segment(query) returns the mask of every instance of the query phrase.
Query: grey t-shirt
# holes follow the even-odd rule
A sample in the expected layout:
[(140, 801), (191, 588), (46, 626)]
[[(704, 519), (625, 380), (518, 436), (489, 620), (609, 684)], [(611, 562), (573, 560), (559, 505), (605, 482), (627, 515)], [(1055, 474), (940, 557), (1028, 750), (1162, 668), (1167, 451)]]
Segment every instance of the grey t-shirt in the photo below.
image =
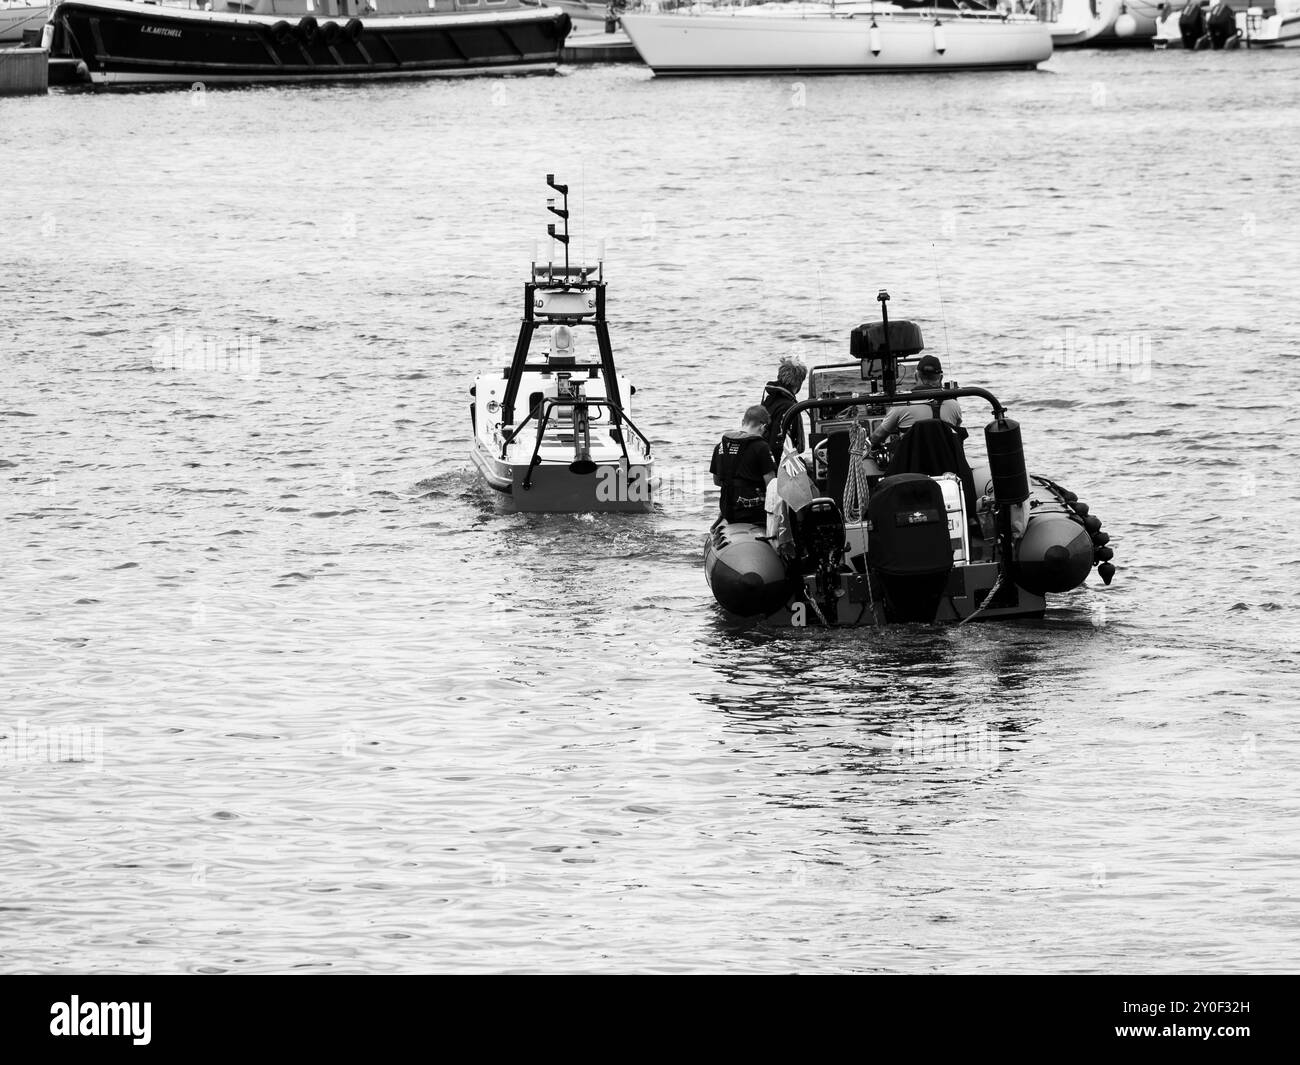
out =
[[(919, 401), (913, 404), (900, 405), (891, 408), (883, 421), (876, 429), (873, 434), (876, 439), (882, 439), (889, 434), (903, 431), (920, 421), (928, 420), (933, 417), (933, 409), (929, 402)], [(943, 421), (953, 426), (960, 426), (962, 419), (960, 407), (955, 399), (943, 400), (940, 410), (940, 416)]]

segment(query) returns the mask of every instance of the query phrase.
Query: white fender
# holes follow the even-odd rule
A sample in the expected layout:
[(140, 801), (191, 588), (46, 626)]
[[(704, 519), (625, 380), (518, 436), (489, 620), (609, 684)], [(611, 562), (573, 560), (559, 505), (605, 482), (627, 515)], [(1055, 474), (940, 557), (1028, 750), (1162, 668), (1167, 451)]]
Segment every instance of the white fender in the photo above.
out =
[(933, 31), (934, 45), (936, 51), (941, 55), (945, 53), (946, 49), (946, 41), (945, 32), (942, 23), (936, 18)]
[(873, 19), (870, 25), (869, 34), (870, 50), (873, 56), (877, 56), (882, 52), (880, 31), (877, 24)]
[(52, 46), (55, 27), (53, 23), (46, 23), (43, 28), (40, 47), (44, 50), (48, 52)]

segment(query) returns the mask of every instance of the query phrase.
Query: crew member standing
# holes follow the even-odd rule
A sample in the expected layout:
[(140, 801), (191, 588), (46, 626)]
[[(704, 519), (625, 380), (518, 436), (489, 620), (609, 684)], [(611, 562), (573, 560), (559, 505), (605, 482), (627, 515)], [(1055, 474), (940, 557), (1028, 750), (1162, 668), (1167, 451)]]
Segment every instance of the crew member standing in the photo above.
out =
[(780, 361), (776, 380), (766, 383), (762, 404), (768, 410), (771, 420), (767, 430), (766, 437), (775, 462), (780, 462), (787, 437), (799, 452), (804, 449), (804, 437), (801, 418), (794, 419), (783, 434), (781, 430), (781, 422), (786, 413), (798, 400), (798, 394), (807, 375), (807, 370), (802, 361), (793, 356), (786, 356)]
[(740, 429), (727, 431), (715, 447), (710, 468), (715, 484), (719, 486), (721, 518), (729, 522), (742, 522), (762, 525), (766, 523), (766, 491), (768, 483), (774, 478), (776, 469), (771, 450), (764, 438), (771, 419), (767, 409), (760, 404), (746, 409)]

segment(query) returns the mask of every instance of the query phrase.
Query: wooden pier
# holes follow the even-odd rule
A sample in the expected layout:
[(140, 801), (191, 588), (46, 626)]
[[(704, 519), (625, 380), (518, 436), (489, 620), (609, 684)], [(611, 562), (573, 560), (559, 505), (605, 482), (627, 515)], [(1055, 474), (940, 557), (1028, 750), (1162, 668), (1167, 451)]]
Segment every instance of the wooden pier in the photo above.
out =
[(39, 48), (0, 49), (0, 96), (42, 95), (48, 92), (48, 52)]

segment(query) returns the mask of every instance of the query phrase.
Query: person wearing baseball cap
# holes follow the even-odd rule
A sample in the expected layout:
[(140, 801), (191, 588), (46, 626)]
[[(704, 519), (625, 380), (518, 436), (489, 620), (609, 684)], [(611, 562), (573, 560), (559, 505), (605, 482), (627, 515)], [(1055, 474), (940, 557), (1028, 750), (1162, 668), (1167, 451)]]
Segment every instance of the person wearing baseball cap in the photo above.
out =
[[(877, 449), (890, 434), (901, 433), (920, 421), (938, 418), (957, 429), (961, 426), (962, 418), (960, 407), (956, 399), (946, 399), (941, 402), (937, 400), (898, 405), (891, 408), (882, 422), (870, 435), (870, 445), (873, 450)], [(935, 355), (923, 355), (915, 366), (913, 391), (942, 388), (943, 372), (940, 360)]]

